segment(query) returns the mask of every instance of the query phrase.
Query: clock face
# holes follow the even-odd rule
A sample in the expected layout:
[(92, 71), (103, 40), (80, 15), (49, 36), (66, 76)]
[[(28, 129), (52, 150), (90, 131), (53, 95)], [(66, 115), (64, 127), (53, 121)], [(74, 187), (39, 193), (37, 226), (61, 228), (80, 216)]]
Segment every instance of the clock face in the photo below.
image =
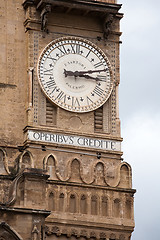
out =
[(52, 42), (44, 49), (39, 58), (37, 72), (38, 70), (38, 77), (40, 85), (43, 91), (48, 98), (54, 103), (60, 107), (66, 110), (74, 112), (87, 112), (92, 111), (98, 108), (106, 102), (110, 95), (112, 90), (113, 82), (112, 84), (111, 70), (110, 65), (108, 59), (104, 53), (94, 44), (87, 40), (81, 38), (73, 37), (65, 37), (56, 40)]

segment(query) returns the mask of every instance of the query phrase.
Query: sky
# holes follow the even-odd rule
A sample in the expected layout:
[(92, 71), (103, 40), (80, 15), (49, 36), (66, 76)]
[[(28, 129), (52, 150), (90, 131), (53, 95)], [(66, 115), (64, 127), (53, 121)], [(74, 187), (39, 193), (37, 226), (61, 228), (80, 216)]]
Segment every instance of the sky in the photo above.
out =
[(135, 230), (132, 236), (132, 240), (149, 240), (160, 239), (159, 235), (160, 203), (160, 190), (159, 186), (160, 180), (160, 158), (159, 154), (160, 146), (160, 87), (160, 12), (160, 0), (118, 0), (118, 3), (123, 4), (121, 11), (125, 15), (121, 22), (121, 30), (123, 33), (121, 37), (122, 42), (120, 55), (121, 67), (120, 100), (120, 115), (123, 141), (122, 148), (124, 161), (126, 161), (132, 166), (133, 182), (133, 188), (137, 190), (135, 197)]

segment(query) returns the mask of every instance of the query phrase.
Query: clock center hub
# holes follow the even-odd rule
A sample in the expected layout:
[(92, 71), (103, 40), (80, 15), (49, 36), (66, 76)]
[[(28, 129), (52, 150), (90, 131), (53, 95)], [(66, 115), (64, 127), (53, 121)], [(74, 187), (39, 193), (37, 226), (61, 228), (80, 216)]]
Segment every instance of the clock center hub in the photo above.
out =
[[(80, 76), (77, 74), (79, 71), (83, 71), (92, 70), (94, 69), (92, 64), (84, 57), (80, 55), (70, 54), (61, 57), (56, 63), (53, 72), (54, 77), (55, 75), (55, 80), (58, 85), (60, 85), (62, 90), (69, 93), (71, 91), (74, 96), (75, 94), (75, 96), (79, 93), (84, 92), (82, 93), (90, 91), (90, 90), (91, 85), (93, 89), (94, 89), (96, 85), (96, 81), (92, 81), (92, 85), (90, 80), (84, 78), (86, 77)], [(72, 74), (64, 75), (64, 70), (72, 72)]]

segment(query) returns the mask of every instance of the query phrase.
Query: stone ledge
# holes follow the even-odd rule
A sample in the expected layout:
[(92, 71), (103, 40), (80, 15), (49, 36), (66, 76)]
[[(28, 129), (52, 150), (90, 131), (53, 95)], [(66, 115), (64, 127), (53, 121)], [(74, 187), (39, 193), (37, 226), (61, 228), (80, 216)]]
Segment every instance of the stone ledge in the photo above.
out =
[(13, 207), (13, 208), (0, 205), (0, 209), (1, 211), (12, 212), (19, 213), (30, 214), (34, 214), (45, 215), (46, 217), (50, 215), (51, 211), (43, 210), (32, 209), (26, 208), (17, 208)]

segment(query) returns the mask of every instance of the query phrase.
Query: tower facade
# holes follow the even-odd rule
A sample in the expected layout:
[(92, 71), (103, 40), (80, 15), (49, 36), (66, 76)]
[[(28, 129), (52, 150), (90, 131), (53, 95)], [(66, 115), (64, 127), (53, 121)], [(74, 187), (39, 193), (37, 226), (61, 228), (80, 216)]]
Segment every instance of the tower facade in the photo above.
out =
[(118, 101), (118, 88), (120, 80), (119, 59), (120, 30), (119, 23), (123, 15), (119, 12), (121, 5), (114, 0), (93, 1), (77, 0), (3, 0), (0, 4), (1, 20), (0, 24), (2, 32), (0, 40), (1, 44), (0, 85), (1, 132), (0, 145), (0, 239), (51, 240), (72, 239), (84, 240), (88, 239), (129, 240), (134, 229), (133, 198), (135, 191), (132, 187), (132, 177), (130, 165), (122, 160), (120, 125)]

